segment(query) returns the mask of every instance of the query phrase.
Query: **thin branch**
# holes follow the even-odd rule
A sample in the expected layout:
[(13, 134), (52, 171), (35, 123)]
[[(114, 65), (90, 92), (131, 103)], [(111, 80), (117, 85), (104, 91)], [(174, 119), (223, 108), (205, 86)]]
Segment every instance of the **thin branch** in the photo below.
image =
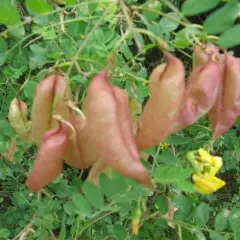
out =
[(150, 12), (155, 13), (159, 15), (167, 18), (185, 27), (189, 27), (192, 25), (187, 23), (186, 23), (180, 20), (179, 19), (172, 16), (163, 12), (153, 9), (139, 6), (133, 6), (133, 9), (137, 10), (141, 10)]
[(125, 6), (124, 0), (119, 0), (119, 2), (121, 6), (123, 13), (126, 19), (126, 21), (128, 25), (129, 30), (133, 35), (133, 37), (135, 41), (139, 51), (141, 51), (141, 45), (138, 40), (136, 34), (134, 30), (134, 27), (130, 18), (128, 14), (126, 4)]
[(104, 13), (93, 27), (92, 29), (86, 37), (79, 48), (78, 49), (76, 53), (72, 59), (72, 60), (69, 66), (68, 70), (66, 74), (67, 77), (69, 77), (71, 72), (74, 65), (77, 61), (78, 57), (82, 51), (85, 47), (88, 42), (88, 41), (93, 34), (100, 25), (101, 25), (102, 21), (114, 4), (115, 3), (111, 4), (108, 8), (109, 9), (106, 9)]

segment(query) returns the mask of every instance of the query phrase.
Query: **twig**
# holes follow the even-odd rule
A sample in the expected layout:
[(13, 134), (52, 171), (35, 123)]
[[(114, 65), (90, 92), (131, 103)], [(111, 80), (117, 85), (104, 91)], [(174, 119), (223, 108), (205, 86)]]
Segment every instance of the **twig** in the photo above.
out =
[[(133, 9), (147, 11), (158, 14), (159, 15), (167, 18), (185, 27), (189, 27), (192, 25), (187, 23), (186, 23), (180, 20), (179, 19), (172, 16), (163, 12), (153, 9), (139, 6), (133, 6)], [(195, 26), (196, 27), (198, 26), (200, 29), (200, 25), (199, 25)]]
[(124, 2), (124, 0), (119, 0), (119, 2), (121, 6), (122, 10), (127, 22), (129, 30), (133, 35), (133, 37), (135, 41), (138, 48), (138, 51), (141, 51), (141, 45), (138, 40), (135, 32), (134, 29), (133, 25), (127, 11), (127, 8)]
[(23, 235), (24, 235), (25, 232), (29, 232), (32, 226), (32, 223), (34, 219), (37, 215), (38, 214), (35, 214), (29, 224), (25, 226), (25, 227), (20, 233), (15, 236), (12, 240), (16, 240)]
[(65, 33), (65, 29), (64, 20), (64, 13), (62, 12), (59, 13), (60, 23), (61, 30), (64, 34)]
[(68, 78), (72, 70), (73, 66), (77, 60), (78, 58), (78, 57), (82, 51), (85, 47), (88, 42), (88, 41), (93, 34), (96, 30), (101, 24), (103, 19), (108, 13), (110, 9), (111, 9), (114, 4), (115, 3), (111, 4), (108, 8), (109, 9), (106, 9), (104, 13), (93, 27), (92, 29), (86, 37), (79, 48), (78, 49), (76, 53), (72, 59), (72, 60), (69, 66), (68, 70), (66, 74), (66, 75)]
[(40, 35), (35, 38), (29, 41), (28, 43), (23, 46), (23, 48), (25, 48), (32, 44), (34, 42), (35, 42), (43, 37), (44, 36)]
[(89, 72), (84, 72), (79, 65), (77, 61), (76, 60), (75, 64), (77, 71), (86, 78), (90, 78), (88, 77), (92, 74)]
[(103, 215), (98, 218), (97, 218), (88, 224), (83, 227), (77, 237), (80, 237), (86, 229), (95, 223), (104, 218), (116, 212), (112, 211), (111, 211)]

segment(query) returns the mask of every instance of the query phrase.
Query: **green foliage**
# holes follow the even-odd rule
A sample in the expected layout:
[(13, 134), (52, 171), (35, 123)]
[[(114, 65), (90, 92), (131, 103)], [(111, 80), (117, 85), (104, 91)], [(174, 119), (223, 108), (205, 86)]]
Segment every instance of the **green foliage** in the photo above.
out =
[(239, 10), (238, 5), (238, 1), (236, 0), (229, 0), (223, 7), (216, 11), (207, 18), (204, 22), (204, 27), (207, 32), (213, 34), (220, 33), (226, 30), (230, 27), (231, 27), (238, 15)]
[(226, 48), (230, 48), (236, 46), (240, 44), (239, 36), (240, 32), (240, 24), (238, 24), (234, 26), (227, 30), (221, 35), (218, 43), (224, 47)]
[(201, 1), (195, 0), (189, 0), (185, 1), (182, 8), (182, 12), (187, 16), (196, 15), (200, 13), (205, 12), (212, 9), (213, 8), (217, 6), (220, 2), (220, 0), (214, 0), (210, 1), (206, 0)]
[[(62, 240), (81, 239), (120, 239), (142, 240), (173, 239), (194, 240), (198, 239), (225, 240), (240, 239), (239, 225), (240, 214), (239, 193), (240, 179), (239, 175), (240, 139), (236, 132), (239, 128), (239, 122), (227, 133), (211, 144), (210, 123), (204, 118), (194, 125), (165, 139), (165, 145), (146, 150), (149, 161), (144, 163), (152, 176), (156, 187), (154, 192), (143, 187), (130, 179), (124, 178), (112, 171), (110, 175), (101, 174), (98, 186), (86, 180), (87, 170), (81, 171), (65, 166), (63, 173), (42, 191), (36, 194), (31, 194), (25, 185), (26, 177), (36, 155), (35, 147), (19, 139), (7, 120), (9, 106), (14, 97), (19, 96), (31, 107), (36, 86), (50, 71), (57, 71), (66, 74), (78, 105), (82, 106), (87, 87), (91, 78), (108, 64), (107, 59), (113, 52), (116, 56), (116, 62), (111, 74), (111, 79), (114, 84), (126, 90), (129, 96), (136, 98), (139, 103), (144, 104), (149, 95), (148, 76), (152, 69), (164, 60), (156, 42), (162, 40), (167, 42), (170, 50), (184, 61), (186, 69), (190, 71), (192, 67), (191, 51), (195, 43), (208, 41), (219, 44), (224, 48), (231, 48), (240, 45), (240, 33), (239, 22), (234, 25), (239, 13), (239, 4), (237, 0), (222, 1), (218, 0), (184, 0), (181, 11), (177, 1), (145, 1), (127, 0), (124, 8), (119, 4), (109, 0), (93, 1), (67, 0), (0, 0), (0, 69), (0, 154), (4, 153), (8, 148), (12, 139), (16, 139), (16, 151), (14, 155), (14, 161), (10, 162), (0, 157), (0, 239), (31, 239), (35, 240), (58, 239)], [(207, 196), (198, 194), (190, 180), (192, 172), (185, 157), (187, 152), (204, 146), (213, 154), (223, 157), (224, 164), (220, 175), (227, 183), (225, 188), (216, 193)], [(139, 235), (134, 237), (131, 229), (132, 213), (135, 208), (141, 213)], [(194, 22), (190, 22), (186, 17), (195, 15)]]

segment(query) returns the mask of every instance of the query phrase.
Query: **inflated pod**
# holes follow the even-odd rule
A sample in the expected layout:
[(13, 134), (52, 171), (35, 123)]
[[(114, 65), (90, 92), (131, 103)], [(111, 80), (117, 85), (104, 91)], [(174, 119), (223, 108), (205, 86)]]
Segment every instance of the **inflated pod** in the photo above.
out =
[(212, 60), (219, 61), (220, 59), (219, 48), (216, 46), (212, 44), (207, 44), (205, 48), (200, 47), (202, 46), (197, 45), (194, 47), (193, 56), (193, 68), (203, 65), (204, 65), (208, 62)]
[(178, 131), (194, 123), (198, 120), (204, 115), (208, 113), (208, 112), (213, 106), (217, 98), (218, 91), (221, 84), (221, 75), (220, 68), (219, 64), (212, 62), (208, 62), (207, 64), (198, 67), (194, 69), (190, 76), (189, 80), (180, 109), (179, 108), (178, 116), (176, 122), (174, 131)]
[(18, 97), (14, 98), (10, 105), (8, 116), (8, 119), (10, 124), (15, 130), (18, 136), (22, 139), (27, 141), (28, 139), (29, 141), (30, 129), (30, 122), (27, 121), (27, 107), (25, 103)]
[(138, 133), (136, 139), (137, 144), (140, 151), (157, 145), (167, 137), (171, 133), (176, 116), (176, 114), (180, 106), (184, 92), (185, 82), (185, 73), (183, 63), (178, 59), (168, 52), (164, 52), (167, 59), (167, 63), (159, 66), (154, 69), (150, 77), (150, 96), (143, 111), (142, 124)]
[[(36, 86), (35, 95), (32, 107), (31, 117), (32, 121), (32, 132), (31, 137), (33, 141), (38, 144), (40, 143), (45, 132), (50, 129), (52, 125), (56, 126), (51, 122), (53, 122), (52, 117), (54, 104), (58, 106), (57, 102), (63, 102), (67, 87), (66, 83), (62, 77), (58, 75), (53, 75), (46, 78)], [(61, 117), (67, 119), (66, 115)]]
[(32, 172), (27, 179), (26, 184), (28, 188), (32, 191), (39, 191), (56, 178), (62, 172), (63, 162), (63, 158), (66, 153), (68, 145), (68, 140), (69, 136), (61, 122), (59, 129), (55, 130), (50, 130), (45, 133), (40, 144), (37, 156), (33, 166)]
[[(2, 157), (11, 162), (14, 161), (14, 155), (16, 151), (16, 142), (15, 138), (13, 138), (9, 141), (8, 146), (5, 152), (1, 154), (2, 156)], [(1, 146), (1, 142), (0, 144)]]
[(211, 122), (213, 134), (213, 138), (217, 137), (226, 132), (233, 126), (238, 117), (240, 113), (240, 66), (236, 58), (228, 54), (224, 58), (221, 63), (222, 71), (222, 75), (223, 81), (220, 90), (219, 89), (218, 97), (215, 104), (209, 113), (209, 117)]
[(133, 129), (131, 129), (129, 108), (125, 93), (120, 89), (113, 87), (110, 82), (107, 71), (104, 71), (93, 78), (89, 86), (87, 92), (86, 106), (87, 108), (87, 127), (89, 132), (89, 136), (92, 140), (93, 146), (98, 151), (100, 155), (109, 166), (119, 173), (127, 177), (131, 178), (148, 187), (152, 187), (151, 179), (147, 171), (140, 161), (137, 148), (133, 138)]
[(93, 134), (89, 131), (88, 127), (87, 122), (83, 114), (84, 113), (78, 114), (76, 110), (74, 109), (72, 104), (71, 104), (69, 105), (68, 105), (70, 113), (70, 120), (76, 132), (76, 137), (73, 139), (69, 141), (69, 153), (65, 160), (66, 160), (69, 165), (73, 167), (81, 169), (85, 169), (93, 165), (99, 158), (100, 157), (98, 152), (94, 147), (90, 134)]

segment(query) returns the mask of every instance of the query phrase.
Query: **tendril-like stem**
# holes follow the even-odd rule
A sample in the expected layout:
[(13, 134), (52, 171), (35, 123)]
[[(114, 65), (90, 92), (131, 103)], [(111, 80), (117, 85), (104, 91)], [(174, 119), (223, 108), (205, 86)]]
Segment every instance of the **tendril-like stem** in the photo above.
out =
[(65, 120), (58, 114), (54, 114), (52, 117), (57, 121), (61, 123), (63, 123), (67, 125), (71, 130), (71, 134), (69, 138), (69, 140), (71, 140), (75, 139), (76, 135), (76, 131), (72, 124), (69, 122)]

